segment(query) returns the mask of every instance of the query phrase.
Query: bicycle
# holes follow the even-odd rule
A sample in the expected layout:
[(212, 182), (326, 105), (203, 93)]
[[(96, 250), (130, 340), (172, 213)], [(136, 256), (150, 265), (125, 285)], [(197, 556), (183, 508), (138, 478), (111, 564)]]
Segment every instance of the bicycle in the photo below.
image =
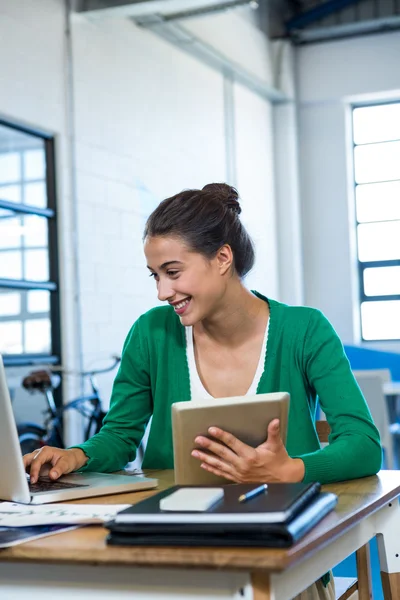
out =
[(87, 420), (84, 430), (84, 442), (100, 430), (105, 413), (102, 408), (99, 390), (95, 380), (96, 375), (112, 371), (120, 362), (120, 356), (113, 356), (113, 363), (108, 367), (81, 373), (81, 377), (88, 377), (91, 388), (91, 393), (77, 398), (60, 407), (56, 406), (53, 392), (60, 383), (61, 378), (56, 371), (62, 372), (62, 368), (58, 367), (41, 370), (32, 371), (22, 380), (22, 386), (31, 393), (40, 392), (45, 396), (47, 407), (44, 412), (46, 416), (43, 427), (37, 423), (27, 422), (18, 424), (17, 428), (22, 454), (26, 454), (46, 445), (65, 448), (62, 427), (62, 418), (64, 413), (69, 410), (75, 410)]

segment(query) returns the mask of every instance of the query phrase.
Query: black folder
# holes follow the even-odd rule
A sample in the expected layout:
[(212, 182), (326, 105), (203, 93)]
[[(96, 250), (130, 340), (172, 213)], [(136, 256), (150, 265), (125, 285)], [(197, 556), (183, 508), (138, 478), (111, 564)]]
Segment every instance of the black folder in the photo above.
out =
[(218, 486), (218, 489), (223, 489), (223, 499), (206, 511), (200, 512), (190, 512), (188, 507), (184, 511), (164, 511), (160, 509), (160, 501), (180, 489), (198, 490), (214, 486), (183, 486), (175, 485), (144, 500), (118, 513), (115, 520), (119, 523), (146, 524), (198, 523), (202, 525), (234, 522), (249, 523), (273, 523), (288, 522), (320, 492), (321, 487), (319, 483), (269, 483), (266, 491), (245, 502), (240, 502), (238, 498), (263, 484), (230, 484)]
[[(238, 496), (253, 488), (257, 484), (224, 485), (224, 499), (217, 505), (208, 511), (200, 513), (187, 512), (183, 513), (167, 512), (163, 513), (159, 508), (159, 500), (180, 487), (175, 486), (120, 512), (114, 520), (105, 526), (111, 531), (107, 539), (108, 544), (117, 545), (186, 546), (242, 546), (265, 547), (288, 547), (301, 538), (329, 512), (334, 508), (337, 502), (337, 496), (331, 493), (320, 493), (320, 484), (303, 484), (270, 484), (267, 493), (243, 503), (238, 502)], [(285, 514), (287, 518), (279, 520), (268, 518), (269, 512), (281, 515)]]

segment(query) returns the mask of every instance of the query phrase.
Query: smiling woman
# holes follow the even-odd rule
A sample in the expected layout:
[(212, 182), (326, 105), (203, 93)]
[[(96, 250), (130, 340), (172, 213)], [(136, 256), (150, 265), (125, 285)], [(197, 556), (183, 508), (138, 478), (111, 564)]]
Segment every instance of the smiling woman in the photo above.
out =
[[(144, 247), (148, 268), (156, 283), (158, 298), (169, 305), (149, 310), (135, 322), (125, 342), (120, 369), (115, 379), (110, 408), (100, 432), (82, 445), (66, 450), (45, 448), (37, 455), (26, 455), (25, 464), (31, 468), (31, 480), (36, 478), (42, 465), (51, 461), (50, 477), (55, 478), (71, 470), (116, 471), (134, 459), (148, 421), (153, 417), (142, 468), (173, 468), (171, 406), (174, 402), (282, 391), (290, 392), (291, 397), (286, 448), (280, 436), (279, 421), (271, 421), (265, 434), (265, 441), (255, 448), (246, 445), (228, 432), (214, 428), (209, 432), (213, 439), (203, 436), (196, 438), (197, 450), (193, 455), (206, 470), (235, 482), (279, 482), (318, 481), (325, 483), (371, 475), (379, 470), (381, 462), (379, 435), (351, 370), (340, 341), (327, 319), (317, 310), (305, 307), (290, 307), (246, 289), (243, 279), (254, 263), (253, 244), (240, 220), (240, 207), (236, 190), (225, 184), (210, 184), (201, 190), (187, 190), (163, 201), (149, 217), (144, 234)], [(315, 427), (317, 396), (331, 428), (330, 444), (321, 449)], [(334, 598), (329, 576), (301, 595), (302, 599)]]

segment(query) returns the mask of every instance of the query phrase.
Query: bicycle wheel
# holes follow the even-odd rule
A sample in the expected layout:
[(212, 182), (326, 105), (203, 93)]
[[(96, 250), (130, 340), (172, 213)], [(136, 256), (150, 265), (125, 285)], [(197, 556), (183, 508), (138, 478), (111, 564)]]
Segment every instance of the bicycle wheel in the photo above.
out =
[(38, 425), (31, 423), (23, 423), (17, 426), (18, 436), (21, 449), (22, 455), (27, 454), (46, 445), (46, 443), (43, 438), (46, 433), (46, 430)]

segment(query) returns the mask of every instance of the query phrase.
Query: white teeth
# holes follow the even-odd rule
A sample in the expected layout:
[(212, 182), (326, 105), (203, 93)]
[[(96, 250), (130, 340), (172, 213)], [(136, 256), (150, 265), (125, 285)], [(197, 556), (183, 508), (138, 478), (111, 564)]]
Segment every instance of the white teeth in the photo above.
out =
[(184, 301), (179, 303), (180, 304), (176, 304), (174, 308), (176, 309), (180, 309), (187, 305), (189, 303), (190, 299), (188, 299)]

